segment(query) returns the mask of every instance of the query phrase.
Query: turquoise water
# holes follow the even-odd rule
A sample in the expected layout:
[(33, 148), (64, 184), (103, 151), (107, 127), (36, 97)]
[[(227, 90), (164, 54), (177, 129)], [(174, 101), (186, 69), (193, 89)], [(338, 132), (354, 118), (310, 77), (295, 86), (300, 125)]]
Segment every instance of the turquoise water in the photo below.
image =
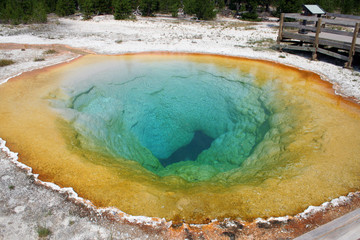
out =
[(0, 94), (3, 100), (0, 109), (0, 136), (7, 141), (11, 150), (21, 153), (21, 161), (32, 168), (42, 181), (51, 182), (63, 187), (72, 187), (79, 196), (90, 201), (97, 207), (115, 207), (128, 214), (138, 216), (159, 217), (175, 223), (207, 223), (213, 219), (241, 219), (245, 221), (252, 221), (257, 218), (295, 215), (307, 208), (359, 189), (360, 149), (360, 128), (360, 110), (358, 106), (335, 95), (331, 84), (325, 82), (316, 74), (271, 62), (211, 55), (172, 53), (148, 53), (116, 56), (87, 55), (69, 63), (24, 74), (0, 86)]
[(206, 180), (221, 172), (225, 172), (235, 168), (239, 168), (263, 138), (269, 128), (268, 118), (270, 113), (267, 109), (262, 89), (254, 85), (254, 79), (251, 75), (241, 74), (236, 70), (223, 69), (211, 63), (201, 63), (177, 60), (152, 62), (138, 61), (110, 61), (81, 69), (76, 73), (69, 74), (66, 89), (68, 97), (61, 103), (57, 103), (57, 107), (66, 106), (64, 115), (71, 116), (71, 124), (78, 134), (78, 140), (82, 148), (102, 153), (115, 159), (119, 157), (138, 162), (146, 169), (160, 176), (175, 175), (180, 176), (189, 181)]

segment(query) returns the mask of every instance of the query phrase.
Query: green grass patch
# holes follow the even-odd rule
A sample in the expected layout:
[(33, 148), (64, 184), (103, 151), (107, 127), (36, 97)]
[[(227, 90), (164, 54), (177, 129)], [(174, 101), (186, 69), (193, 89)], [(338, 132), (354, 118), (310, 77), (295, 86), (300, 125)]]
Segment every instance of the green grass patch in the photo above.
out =
[(0, 67), (2, 67), (10, 65), (15, 63), (13, 60), (9, 59), (0, 59)]
[(37, 230), (38, 235), (40, 238), (49, 236), (51, 233), (51, 232), (48, 228), (40, 226), (39, 226)]

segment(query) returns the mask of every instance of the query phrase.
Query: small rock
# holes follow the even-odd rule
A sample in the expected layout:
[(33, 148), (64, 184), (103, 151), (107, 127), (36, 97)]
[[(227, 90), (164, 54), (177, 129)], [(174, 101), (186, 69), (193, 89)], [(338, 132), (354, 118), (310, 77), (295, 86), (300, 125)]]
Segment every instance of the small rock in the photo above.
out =
[(23, 212), (24, 211), (26, 207), (24, 206), (19, 206), (15, 207), (14, 211), (17, 213)]
[(11, 179), (11, 177), (7, 175), (3, 176), (1, 179), (4, 181)]

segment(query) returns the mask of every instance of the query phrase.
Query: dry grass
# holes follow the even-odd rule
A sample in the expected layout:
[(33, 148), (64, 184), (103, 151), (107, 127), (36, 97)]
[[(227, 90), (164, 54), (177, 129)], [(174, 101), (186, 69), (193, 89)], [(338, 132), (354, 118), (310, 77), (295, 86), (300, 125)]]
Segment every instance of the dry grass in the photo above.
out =
[(225, 28), (232, 28), (237, 29), (242, 28), (246, 30), (254, 30), (257, 28), (253, 27), (257, 25), (256, 23), (246, 22), (229, 22), (231, 23), (227, 23), (224, 27)]
[(44, 51), (44, 54), (56, 54), (57, 52), (57, 51), (53, 49), (49, 49), (49, 50)]
[(0, 67), (2, 67), (10, 65), (15, 63), (13, 60), (9, 59), (0, 59)]
[(45, 58), (39, 57), (38, 57), (34, 59), (35, 62), (44, 61), (45, 61)]
[(270, 45), (275, 43), (275, 40), (271, 38), (262, 38), (264, 39), (257, 40), (249, 39), (247, 43), (251, 45), (262, 45), (262, 46), (266, 45)]

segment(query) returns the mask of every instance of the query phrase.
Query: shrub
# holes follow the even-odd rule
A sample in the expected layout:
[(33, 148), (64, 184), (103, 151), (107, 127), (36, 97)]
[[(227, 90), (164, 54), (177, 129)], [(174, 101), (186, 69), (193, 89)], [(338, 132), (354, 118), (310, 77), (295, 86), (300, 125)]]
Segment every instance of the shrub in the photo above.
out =
[(243, 20), (256, 21), (260, 21), (262, 20), (258, 18), (258, 14), (256, 13), (251, 12), (247, 12), (245, 13), (244, 13), (241, 15)]
[(12, 60), (8, 59), (0, 59), (0, 67), (2, 67), (10, 65), (16, 63)]
[(49, 50), (44, 51), (44, 54), (53, 54), (57, 53), (57, 51), (53, 49), (49, 49)]
[(45, 59), (40, 57), (39, 58), (35, 58), (34, 60), (35, 62), (44, 61)]
[(48, 228), (40, 226), (39, 226), (37, 230), (38, 234), (38, 235), (40, 238), (49, 236), (51, 233), (51, 232)]

